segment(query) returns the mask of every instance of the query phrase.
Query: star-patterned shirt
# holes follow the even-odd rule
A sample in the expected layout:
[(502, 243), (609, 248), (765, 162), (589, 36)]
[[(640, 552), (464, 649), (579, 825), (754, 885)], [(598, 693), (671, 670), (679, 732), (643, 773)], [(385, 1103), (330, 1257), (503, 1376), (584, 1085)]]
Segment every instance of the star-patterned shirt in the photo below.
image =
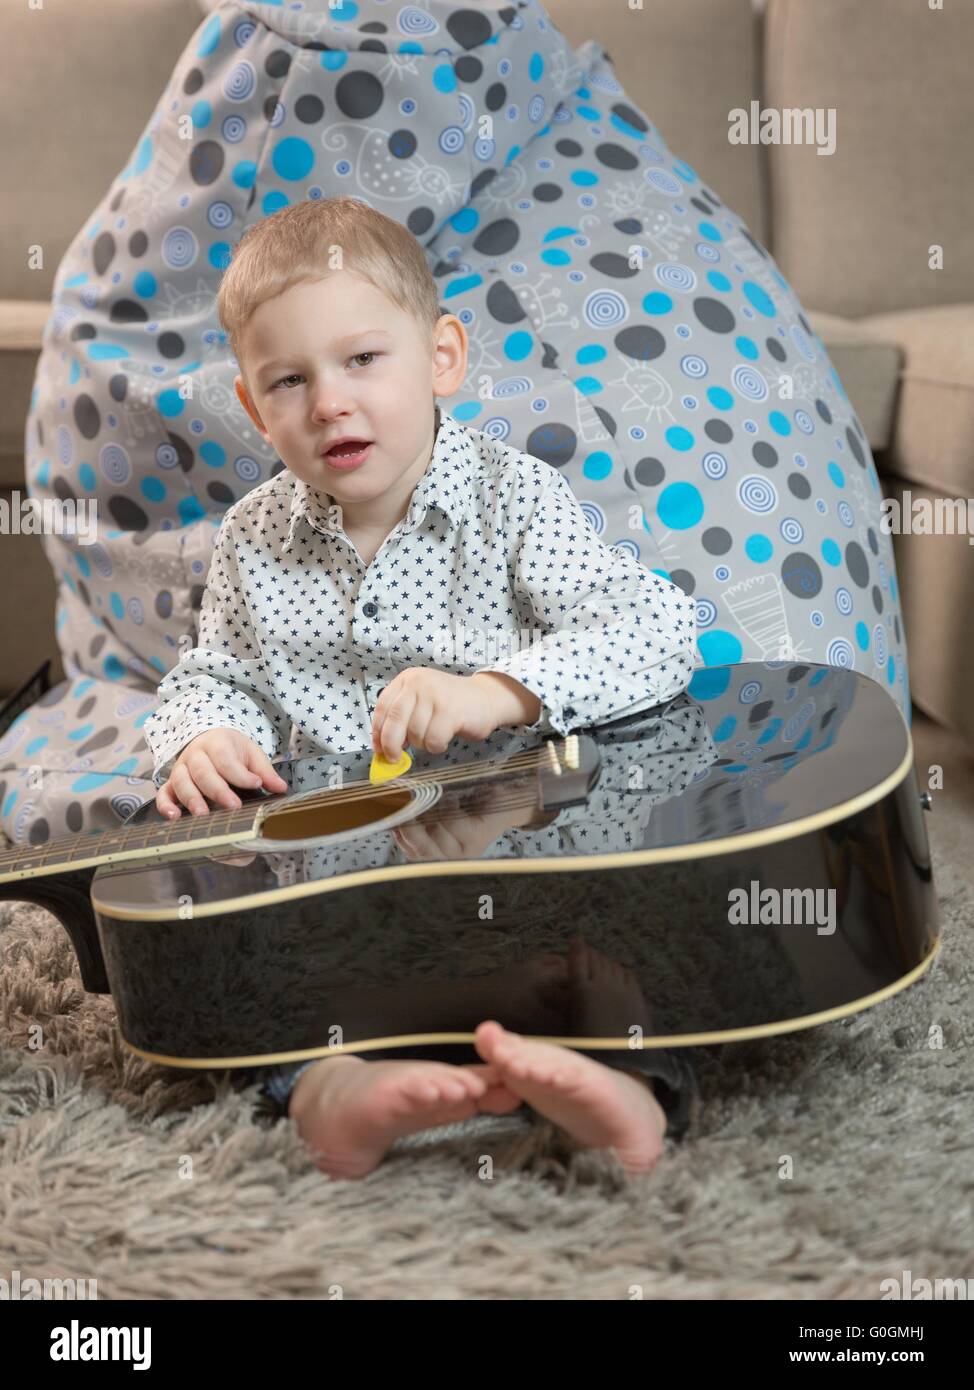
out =
[(231, 727), (250, 737), (272, 760), (371, 747), (374, 708), (384, 687), (408, 667), (434, 667), (460, 676), (482, 671), (506, 672), (541, 699), (541, 712), (534, 724), (512, 726), (527, 734), (562, 734), (661, 703), (686, 689), (695, 664), (695, 604), (679, 587), (598, 538), (569, 484), (553, 466), (457, 421), (439, 406), (431, 462), (413, 492), (407, 512), (366, 565), (340, 524), (340, 507), (285, 468), (227, 509), (217, 534), (200, 610), (199, 643), (158, 684), (159, 705), (143, 727), (159, 788), (181, 752), (197, 735), (217, 727)]

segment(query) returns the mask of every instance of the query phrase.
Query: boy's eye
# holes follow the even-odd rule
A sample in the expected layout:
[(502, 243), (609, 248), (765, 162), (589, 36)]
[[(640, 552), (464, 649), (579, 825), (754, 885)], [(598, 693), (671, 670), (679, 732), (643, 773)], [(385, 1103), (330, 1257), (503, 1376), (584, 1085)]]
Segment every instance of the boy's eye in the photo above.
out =
[[(284, 383), (293, 380), (300, 379), (300, 374), (291, 374), (276, 381), (272, 389), (276, 389)], [(350, 360), (354, 361), (363, 358), (374, 358), (379, 355), (376, 351), (358, 353)]]

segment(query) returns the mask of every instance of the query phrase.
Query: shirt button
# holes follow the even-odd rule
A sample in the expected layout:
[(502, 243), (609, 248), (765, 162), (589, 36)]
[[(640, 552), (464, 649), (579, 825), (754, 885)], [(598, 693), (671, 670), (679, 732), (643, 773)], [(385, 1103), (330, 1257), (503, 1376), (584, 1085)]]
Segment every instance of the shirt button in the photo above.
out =
[(378, 612), (378, 605), (370, 601), (363, 605), (363, 612), (366, 617), (374, 617)]

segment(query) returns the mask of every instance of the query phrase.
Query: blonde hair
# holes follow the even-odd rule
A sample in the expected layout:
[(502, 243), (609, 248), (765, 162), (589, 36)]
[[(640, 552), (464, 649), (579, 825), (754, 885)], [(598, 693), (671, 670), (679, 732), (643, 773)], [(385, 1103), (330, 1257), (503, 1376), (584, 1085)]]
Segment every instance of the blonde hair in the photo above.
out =
[(441, 315), (436, 285), (420, 243), (404, 226), (351, 196), (302, 201), (274, 212), (247, 229), (234, 250), (217, 295), (218, 317), (243, 375), (247, 376), (240, 356), (241, 334), (258, 306), (299, 283), (323, 279), (335, 272), (328, 262), (331, 249), (340, 248), (342, 269), (354, 271), (414, 318), (427, 344), (431, 345), (434, 326)]

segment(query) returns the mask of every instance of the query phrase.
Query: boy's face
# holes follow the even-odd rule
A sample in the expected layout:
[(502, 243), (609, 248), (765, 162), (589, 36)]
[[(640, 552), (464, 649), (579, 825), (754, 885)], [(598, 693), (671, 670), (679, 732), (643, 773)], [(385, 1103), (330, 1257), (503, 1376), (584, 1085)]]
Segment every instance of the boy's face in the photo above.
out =
[[(435, 395), (449, 395), (459, 389), (466, 372), (467, 342), (464, 327), (453, 314), (439, 317), (432, 345), (423, 341), (421, 326), (373, 285), (350, 271), (330, 271), (323, 280), (298, 284), (256, 309), (242, 334), (241, 353), (249, 387), (238, 374), (235, 390), (260, 432), (296, 476), (364, 516), (374, 498), (415, 486), (429, 462)], [(338, 468), (324, 453), (342, 435), (372, 442), (362, 462), (351, 468)]]

